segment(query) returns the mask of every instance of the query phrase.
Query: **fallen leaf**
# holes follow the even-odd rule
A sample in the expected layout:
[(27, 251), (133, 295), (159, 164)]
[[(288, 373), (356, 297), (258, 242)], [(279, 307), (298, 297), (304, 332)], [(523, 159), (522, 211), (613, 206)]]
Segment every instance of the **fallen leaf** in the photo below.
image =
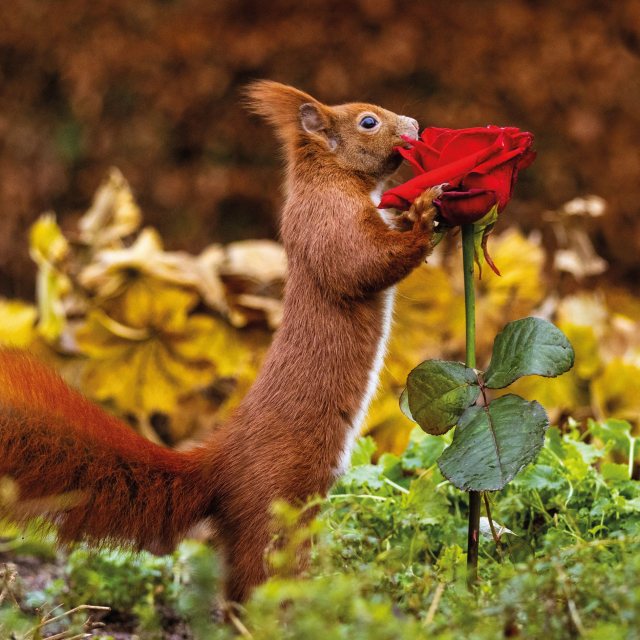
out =
[(111, 168), (107, 178), (95, 193), (91, 206), (78, 222), (79, 236), (80, 241), (90, 246), (93, 251), (109, 247), (120, 247), (122, 239), (136, 231), (141, 224), (142, 216), (139, 208), (135, 201), (128, 182), (117, 168)]
[(37, 311), (34, 306), (15, 300), (8, 300), (0, 299), (0, 344), (15, 347), (26, 347), (36, 338), (35, 326), (37, 315)]

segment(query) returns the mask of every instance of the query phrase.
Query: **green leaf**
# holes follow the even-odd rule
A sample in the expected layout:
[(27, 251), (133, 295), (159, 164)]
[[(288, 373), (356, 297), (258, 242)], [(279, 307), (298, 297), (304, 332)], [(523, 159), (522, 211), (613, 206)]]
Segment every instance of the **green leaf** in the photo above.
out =
[(621, 482), (625, 482), (630, 480), (628, 465), (609, 462), (604, 462), (601, 466), (600, 471), (604, 480), (614, 482), (612, 483)]
[(459, 421), (451, 446), (446, 449), (438, 462), (443, 475), (462, 491), (493, 491), (502, 489), (517, 473), (535, 458), (544, 443), (544, 435), (549, 423), (548, 417), (540, 404), (535, 401), (529, 402), (516, 395), (508, 394), (491, 402), (488, 407), (469, 407)]
[(479, 278), (482, 279), (482, 268), (483, 260), (487, 262), (496, 275), (501, 275), (488, 253), (487, 246), (487, 240), (498, 218), (498, 205), (496, 204), (488, 213), (479, 220), (474, 223), (474, 259), (478, 267)]
[(632, 425), (627, 421), (610, 418), (599, 422), (589, 419), (587, 429), (592, 435), (601, 440), (607, 445), (624, 453), (624, 455), (629, 455), (631, 443), (634, 439), (632, 435)]
[(565, 490), (569, 485), (567, 480), (561, 474), (558, 468), (538, 461), (537, 464), (526, 469), (523, 473), (519, 475), (513, 486), (517, 486), (517, 490), (522, 491), (537, 491), (558, 492)]
[(411, 371), (407, 379), (407, 394), (409, 411), (414, 421), (418, 423), (423, 430), (432, 435), (441, 435), (453, 427), (467, 408), (477, 400), (480, 390), (475, 372), (461, 363), (435, 360), (427, 360)]
[(366, 436), (357, 440), (354, 446), (351, 458), (351, 466), (358, 466), (370, 463), (373, 455), (376, 450), (377, 446), (373, 438)]
[(401, 458), (402, 469), (412, 471), (424, 469), (428, 469), (434, 465), (444, 450), (446, 443), (444, 438), (433, 436), (426, 434), (416, 426), (411, 433), (409, 442)]
[(399, 406), (401, 411), (406, 417), (415, 422), (413, 416), (409, 407), (408, 398), (408, 393), (406, 387), (402, 392), (399, 401)]
[(385, 485), (383, 471), (378, 465), (368, 464), (362, 464), (351, 468), (340, 478), (340, 484), (352, 491), (357, 491), (365, 487), (375, 491), (380, 489)]
[(529, 317), (508, 323), (495, 339), (491, 363), (484, 377), (486, 386), (494, 389), (506, 387), (522, 376), (531, 375), (538, 375), (546, 377), (555, 377), (569, 370), (574, 364), (574, 350), (562, 331), (549, 322), (539, 318)]
[(466, 559), (467, 555), (459, 545), (451, 545), (442, 551), (436, 564), (436, 568), (440, 581), (446, 583), (452, 582), (464, 574), (464, 568), (466, 564)]

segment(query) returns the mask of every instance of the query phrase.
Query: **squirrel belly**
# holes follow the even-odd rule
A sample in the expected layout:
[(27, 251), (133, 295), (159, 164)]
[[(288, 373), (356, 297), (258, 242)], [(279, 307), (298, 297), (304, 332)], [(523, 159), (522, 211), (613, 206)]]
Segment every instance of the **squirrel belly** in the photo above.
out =
[(374, 397), (379, 384), (380, 373), (383, 365), (392, 324), (395, 295), (395, 287), (391, 287), (384, 292), (383, 296), (381, 326), (381, 332), (376, 349), (375, 355), (367, 376), (367, 385), (357, 412), (352, 422), (351, 427), (346, 437), (336, 470), (337, 477), (343, 474), (348, 467), (356, 440), (360, 434), (370, 405)]
[(204, 520), (212, 525), (226, 565), (225, 588), (227, 599), (241, 603), (269, 573), (263, 557), (274, 532), (270, 508), (275, 499), (298, 504), (315, 495), (325, 495), (347, 462), (377, 385), (391, 325), (394, 286), (424, 261), (432, 247), (435, 188), (417, 199), (398, 230), (385, 222), (369, 197), (397, 168), (401, 158), (395, 149), (419, 133), (416, 121), (363, 102), (328, 107), (298, 89), (262, 80), (248, 89), (250, 107), (273, 124), (287, 154), (287, 196), (281, 219), (281, 235), (289, 262), (282, 321), (253, 386), (230, 419), (193, 450), (179, 453), (153, 444), (67, 386), (59, 376), (29, 356), (12, 350), (0, 350), (0, 474), (14, 479), (18, 492), (9, 506), (0, 504), (0, 514), (21, 523), (42, 514), (56, 525), (61, 541), (81, 540), (94, 544), (117, 544), (160, 552), (169, 551), (195, 525)]

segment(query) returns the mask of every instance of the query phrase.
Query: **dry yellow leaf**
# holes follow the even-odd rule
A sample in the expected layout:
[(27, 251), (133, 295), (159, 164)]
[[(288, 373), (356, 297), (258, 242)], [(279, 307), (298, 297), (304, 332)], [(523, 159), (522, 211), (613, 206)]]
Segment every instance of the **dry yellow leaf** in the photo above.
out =
[(234, 276), (250, 280), (258, 284), (268, 284), (274, 281), (285, 280), (287, 265), (285, 252), (283, 246), (270, 240), (249, 240), (231, 243), (225, 247), (226, 258), (220, 272), (226, 276)]
[(50, 212), (41, 215), (31, 227), (29, 233), (29, 238), (30, 254), (32, 258), (39, 266), (43, 263), (48, 263), (52, 265), (57, 265), (66, 257), (69, 251), (69, 245), (56, 221), (54, 213)]
[(537, 376), (528, 376), (518, 380), (506, 389), (495, 392), (495, 397), (511, 393), (517, 394), (530, 401), (536, 400), (544, 407), (552, 421), (556, 420), (563, 414), (569, 413), (578, 419), (590, 415), (591, 411), (590, 395), (588, 382), (581, 379), (572, 370), (556, 378), (545, 378)]
[(229, 244), (225, 249), (225, 258), (220, 268), (220, 273), (225, 285), (229, 307), (228, 319), (235, 327), (243, 327), (255, 323), (266, 323), (269, 328), (275, 329), (279, 326), (282, 316), (282, 295), (287, 266), (284, 248), (279, 244), (269, 240), (249, 240)]
[(478, 302), (482, 307), (477, 310), (477, 317), (481, 318), (485, 313), (490, 316), (498, 310), (501, 316), (507, 308), (510, 318), (524, 317), (541, 302), (544, 296), (542, 273), (545, 257), (544, 251), (537, 239), (525, 237), (518, 229), (512, 228), (499, 235), (491, 237), (491, 256), (503, 275), (499, 276), (487, 269), (477, 284)]
[(15, 347), (26, 347), (36, 338), (35, 325), (37, 316), (37, 312), (34, 306), (15, 300), (8, 300), (0, 299), (0, 344)]
[(619, 358), (613, 358), (605, 367), (602, 373), (592, 382), (592, 394), (597, 417), (601, 419), (611, 417), (631, 421), (637, 424), (640, 419), (640, 366), (626, 362)]
[(573, 369), (574, 374), (583, 380), (590, 380), (602, 369), (603, 363), (601, 355), (598, 337), (594, 328), (587, 325), (572, 324), (566, 321), (558, 323), (559, 328), (564, 332), (575, 351), (575, 361)]
[(437, 357), (451, 349), (455, 350), (464, 339), (464, 311), (462, 295), (453, 288), (450, 278), (444, 267), (427, 265), (418, 268), (398, 286), (394, 314), (394, 318), (385, 367), (390, 371), (394, 381), (404, 386), (404, 382), (409, 371), (427, 357)]
[(606, 305), (604, 296), (600, 292), (596, 291), (594, 292), (581, 292), (564, 298), (559, 302), (557, 310), (557, 321), (560, 323), (566, 323), (578, 326), (585, 326), (590, 327), (598, 338), (602, 338), (606, 331), (610, 315), (610, 312)]
[(47, 340), (52, 342), (58, 339), (66, 325), (66, 315), (64, 303), (64, 297), (71, 292), (71, 283), (68, 277), (61, 269), (61, 265), (69, 253), (69, 245), (56, 222), (55, 217), (51, 212), (43, 215), (31, 226), (29, 239), (30, 243), (30, 254), (38, 267), (36, 283), (36, 289), (39, 317), (37, 328), (38, 332)]
[(152, 288), (130, 287), (121, 298), (121, 317), (116, 320), (97, 309), (90, 311), (86, 320), (76, 333), (77, 344), (81, 351), (91, 358), (85, 365), (84, 383), (85, 391), (97, 399), (114, 401), (121, 410), (150, 412), (155, 411), (172, 412), (180, 395), (210, 383), (216, 375), (216, 358), (219, 354), (212, 339), (220, 329), (220, 321), (204, 315), (188, 315), (197, 300), (197, 294), (172, 287), (159, 285)]
[(211, 245), (197, 257), (184, 252), (165, 252), (158, 232), (152, 228), (144, 228), (130, 247), (117, 249), (107, 249), (97, 252), (90, 263), (79, 274), (79, 283), (102, 300), (106, 300), (117, 297), (132, 286), (145, 286), (149, 279), (189, 288), (200, 295), (208, 306), (222, 312), (227, 311), (225, 288), (219, 275), (219, 269), (225, 258), (224, 250), (218, 245)]
[(111, 168), (107, 178), (97, 191), (90, 208), (78, 221), (79, 237), (82, 242), (90, 246), (93, 251), (104, 248), (122, 246), (122, 239), (136, 231), (140, 226), (142, 219), (140, 210), (133, 197), (129, 184), (117, 168)]

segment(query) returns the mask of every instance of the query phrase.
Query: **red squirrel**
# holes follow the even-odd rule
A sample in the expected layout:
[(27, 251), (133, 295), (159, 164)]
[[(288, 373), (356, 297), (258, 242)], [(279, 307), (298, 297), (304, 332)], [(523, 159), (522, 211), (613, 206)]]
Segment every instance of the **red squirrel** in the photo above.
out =
[(281, 236), (289, 259), (283, 318), (256, 381), (230, 420), (191, 451), (173, 451), (153, 444), (66, 385), (58, 375), (28, 355), (14, 350), (0, 350), (0, 476), (14, 478), (18, 499), (4, 516), (21, 523), (41, 514), (55, 524), (60, 542), (84, 541), (90, 544), (118, 545), (169, 553), (194, 525), (206, 520), (212, 527), (226, 564), (225, 595), (229, 601), (242, 602), (268, 575), (263, 556), (272, 536), (270, 505), (276, 498), (298, 504), (313, 495), (325, 495), (346, 465), (376, 386), (390, 326), (394, 286), (423, 261), (432, 248), (436, 189), (427, 192), (393, 225), (371, 200), (402, 161), (395, 148), (418, 135), (418, 122), (374, 105), (357, 103), (328, 107), (302, 91), (271, 81), (256, 81), (247, 90), (249, 108), (272, 124), (286, 152), (286, 201), (281, 219)]

